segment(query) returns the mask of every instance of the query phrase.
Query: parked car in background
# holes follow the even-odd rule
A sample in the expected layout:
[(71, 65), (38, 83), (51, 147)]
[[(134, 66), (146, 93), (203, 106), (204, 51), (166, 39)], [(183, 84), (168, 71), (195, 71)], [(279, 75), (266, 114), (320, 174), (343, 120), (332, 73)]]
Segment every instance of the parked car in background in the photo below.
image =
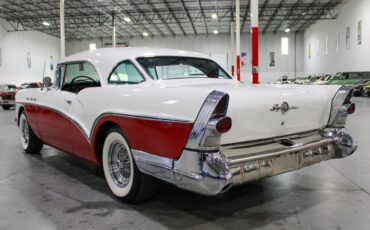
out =
[(179, 50), (146, 48), (115, 48), (94, 50), (71, 55), (58, 64), (55, 87), (51, 88), (51, 78), (44, 78), (44, 88), (18, 91), (15, 117), (19, 127), (21, 145), (26, 153), (39, 153), (44, 143), (102, 166), (107, 183), (113, 194), (127, 202), (138, 202), (148, 198), (154, 193), (156, 185), (154, 177), (191, 191), (205, 195), (215, 195), (225, 192), (231, 187), (294, 170), (330, 159), (347, 157), (356, 150), (357, 144), (345, 129), (346, 117), (355, 111), (355, 106), (351, 101), (352, 87), (328, 86), (317, 87), (308, 85), (247, 85), (234, 79), (207, 55)]
[(333, 76), (333, 77), (329, 82), (329, 84), (334, 85), (353, 85), (360, 84), (365, 80), (370, 80), (370, 72), (341, 72), (343, 73), (338, 73)]
[(40, 88), (44, 85), (40, 82), (30, 82), (26, 83), (23, 83), (21, 84), (20, 89), (35, 88)]
[(328, 83), (332, 77), (332, 75), (326, 75), (328, 74), (324, 75), (323, 75), (316, 80), (317, 81), (312, 82), (312, 84), (317, 85), (323, 85), (328, 84)]
[(0, 87), (0, 104), (4, 110), (8, 110), (13, 106), (15, 105), (15, 95), (17, 91), (17, 87), (15, 85), (7, 84), (1, 84)]
[(354, 86), (353, 95), (356, 96), (367, 96), (364, 91), (364, 86), (368, 85), (370, 84), (370, 80), (363, 80), (361, 83), (357, 84)]
[(368, 84), (364, 86), (362, 91), (362, 95), (365, 96), (369, 96), (370, 98), (370, 84)]

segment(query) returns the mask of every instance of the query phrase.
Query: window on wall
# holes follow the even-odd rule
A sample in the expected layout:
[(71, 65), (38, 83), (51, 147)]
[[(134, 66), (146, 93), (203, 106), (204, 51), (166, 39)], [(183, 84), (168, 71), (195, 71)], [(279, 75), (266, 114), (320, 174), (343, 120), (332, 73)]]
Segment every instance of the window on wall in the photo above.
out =
[(96, 50), (96, 43), (90, 43), (89, 46), (89, 50), (92, 50), (90, 51)]
[(289, 51), (288, 46), (289, 48), (289, 42), (288, 37), (283, 37), (281, 40), (281, 49), (282, 55), (288, 55)]

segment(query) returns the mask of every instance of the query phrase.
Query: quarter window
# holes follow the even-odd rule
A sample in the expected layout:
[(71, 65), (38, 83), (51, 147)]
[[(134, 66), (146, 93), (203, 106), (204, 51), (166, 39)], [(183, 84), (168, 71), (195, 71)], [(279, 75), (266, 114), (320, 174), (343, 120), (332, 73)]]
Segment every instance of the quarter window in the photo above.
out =
[(128, 61), (123, 61), (125, 62), (120, 63), (113, 71), (109, 77), (108, 82), (108, 83), (115, 84), (137, 84), (143, 82), (145, 79), (137, 69), (132, 62)]

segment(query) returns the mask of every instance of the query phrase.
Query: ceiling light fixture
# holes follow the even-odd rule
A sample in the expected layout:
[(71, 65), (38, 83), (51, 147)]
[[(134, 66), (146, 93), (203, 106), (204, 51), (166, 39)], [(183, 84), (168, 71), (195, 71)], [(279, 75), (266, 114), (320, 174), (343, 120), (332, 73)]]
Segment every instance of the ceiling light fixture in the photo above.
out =
[(124, 17), (124, 21), (128, 22), (129, 24), (131, 21), (132, 20), (128, 17)]
[(45, 26), (50, 26), (50, 23), (46, 21), (44, 21), (41, 23)]
[(286, 28), (285, 31), (287, 33), (291, 32), (290, 31), (290, 28)]
[(213, 32), (214, 34), (218, 34), (218, 30), (214, 30)]
[(147, 32), (143, 32), (143, 36), (147, 37), (149, 34)]
[(216, 13), (212, 13), (212, 16), (211, 14), (212, 19), (217, 19), (218, 17)]

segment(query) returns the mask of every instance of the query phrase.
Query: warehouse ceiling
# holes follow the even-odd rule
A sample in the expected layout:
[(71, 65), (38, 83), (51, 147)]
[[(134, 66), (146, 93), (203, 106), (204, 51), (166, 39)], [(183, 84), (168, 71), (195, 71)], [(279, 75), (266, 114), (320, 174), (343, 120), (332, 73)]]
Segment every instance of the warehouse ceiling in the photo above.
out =
[[(151, 36), (181, 36), (219, 33), (230, 33), (232, 22), (235, 22), (235, 0), (229, 0), (107, 0), (65, 0), (65, 26), (67, 39), (87, 39), (111, 37), (113, 17), (115, 19), (118, 37), (125, 38)], [(260, 29), (262, 33), (284, 31), (288, 28), (292, 31), (303, 31), (318, 20), (336, 19), (337, 15), (337, 9), (344, 0), (259, 0), (259, 11)], [(0, 17), (7, 21), (5, 26), (8, 31), (20, 31), (37, 30), (59, 38), (59, 0), (1, 0), (0, 7)], [(248, 32), (250, 25), (250, 0), (241, 0), (241, 32)]]

